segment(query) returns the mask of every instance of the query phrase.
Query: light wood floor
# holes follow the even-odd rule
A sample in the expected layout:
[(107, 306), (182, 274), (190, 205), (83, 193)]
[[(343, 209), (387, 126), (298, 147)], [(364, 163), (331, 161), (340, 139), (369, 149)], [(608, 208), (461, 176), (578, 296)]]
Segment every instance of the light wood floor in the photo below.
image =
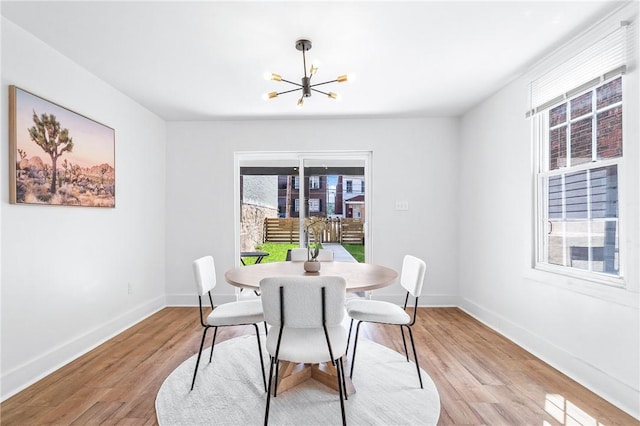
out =
[[(439, 424), (510, 425), (639, 425), (639, 422), (456, 308), (420, 308), (418, 314), (419, 323), (414, 326), (420, 365), (434, 380), (441, 398), (441, 412)], [(0, 405), (0, 423), (5, 426), (12, 425), (75, 424), (157, 425), (154, 405), (157, 391), (170, 372), (197, 351), (201, 334), (196, 308), (166, 308), (11, 398)], [(366, 324), (361, 327), (361, 335), (402, 352), (402, 341), (397, 327)], [(254, 332), (250, 327), (225, 327), (218, 334), (219, 341)]]

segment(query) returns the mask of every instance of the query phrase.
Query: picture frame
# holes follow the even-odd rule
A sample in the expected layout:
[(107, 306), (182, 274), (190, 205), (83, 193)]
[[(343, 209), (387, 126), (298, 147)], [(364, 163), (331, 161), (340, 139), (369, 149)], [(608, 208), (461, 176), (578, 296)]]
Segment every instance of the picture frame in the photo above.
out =
[(115, 208), (115, 130), (107, 126), (11, 84), (9, 90), (9, 114), (10, 204), (21, 204), (75, 206)]

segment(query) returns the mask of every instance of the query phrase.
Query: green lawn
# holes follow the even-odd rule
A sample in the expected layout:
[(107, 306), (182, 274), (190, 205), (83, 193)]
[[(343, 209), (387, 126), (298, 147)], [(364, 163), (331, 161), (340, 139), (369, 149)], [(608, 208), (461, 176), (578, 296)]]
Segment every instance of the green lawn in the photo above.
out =
[[(256, 250), (268, 252), (269, 256), (263, 258), (262, 263), (276, 262), (285, 261), (286, 259), (287, 250), (290, 249), (299, 247), (297, 243), (290, 244), (286, 243), (271, 243), (267, 242), (256, 247)], [(358, 262), (363, 263), (364, 261), (364, 245), (360, 244), (343, 244), (343, 246)], [(243, 261), (248, 265), (255, 263), (256, 258), (247, 258)]]
[(362, 244), (342, 244), (343, 247), (360, 263), (364, 263), (364, 245)]
[[(285, 243), (272, 243), (266, 242), (256, 247), (256, 250), (261, 251), (268, 252), (270, 255), (262, 259), (262, 263), (278, 262), (286, 260), (287, 249), (297, 248), (300, 246), (296, 243), (291, 244)], [(245, 262), (247, 265), (255, 263), (255, 258), (245, 259)]]

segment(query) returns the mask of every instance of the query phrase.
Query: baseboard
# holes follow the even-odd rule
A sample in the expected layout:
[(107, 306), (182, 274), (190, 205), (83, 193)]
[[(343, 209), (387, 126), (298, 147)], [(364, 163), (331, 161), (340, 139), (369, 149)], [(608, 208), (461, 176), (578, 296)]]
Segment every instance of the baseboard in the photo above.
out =
[(197, 296), (194, 292), (193, 294), (166, 294), (166, 302), (168, 307), (185, 307), (198, 306)]
[(13, 369), (2, 374), (0, 381), (2, 385), (0, 400), (1, 402), (21, 391), (72, 361), (81, 356), (165, 307), (165, 297), (161, 296), (140, 305), (112, 319), (108, 322), (73, 339), (55, 347), (35, 358)]
[(640, 419), (640, 391), (622, 382), (584, 361), (578, 355), (572, 354), (523, 328), (501, 315), (486, 309), (466, 299), (460, 299), (459, 308), (487, 326), (513, 342), (614, 405), (637, 419)]

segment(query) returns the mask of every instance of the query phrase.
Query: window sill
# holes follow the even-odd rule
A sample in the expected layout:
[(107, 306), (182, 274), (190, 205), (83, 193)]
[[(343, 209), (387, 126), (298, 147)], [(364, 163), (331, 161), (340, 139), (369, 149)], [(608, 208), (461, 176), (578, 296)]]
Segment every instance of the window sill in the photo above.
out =
[(524, 278), (543, 284), (549, 285), (602, 300), (636, 309), (640, 309), (640, 296), (638, 293), (625, 288), (625, 283), (622, 278), (606, 277), (602, 277), (603, 279), (596, 277), (585, 278), (567, 274), (560, 271), (555, 268), (542, 265), (536, 267), (526, 269), (523, 274)]

